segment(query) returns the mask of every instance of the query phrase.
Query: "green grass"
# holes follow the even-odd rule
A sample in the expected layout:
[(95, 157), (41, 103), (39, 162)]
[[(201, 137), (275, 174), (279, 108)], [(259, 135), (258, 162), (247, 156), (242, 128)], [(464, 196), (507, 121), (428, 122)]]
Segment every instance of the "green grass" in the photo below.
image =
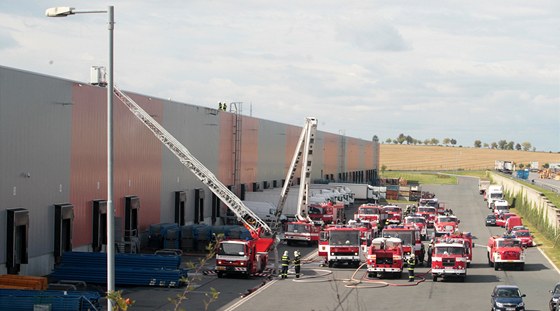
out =
[(402, 178), (407, 180), (409, 184), (419, 183), (422, 184), (457, 184), (457, 178), (451, 175), (431, 172), (422, 172), (400, 171), (385, 171), (381, 173), (381, 178)]
[(483, 170), (477, 171), (467, 171), (462, 170), (458, 171), (446, 171), (446, 173), (454, 175), (469, 176), (476, 177), (480, 178), (484, 180), (484, 179), (488, 180), (487, 171)]

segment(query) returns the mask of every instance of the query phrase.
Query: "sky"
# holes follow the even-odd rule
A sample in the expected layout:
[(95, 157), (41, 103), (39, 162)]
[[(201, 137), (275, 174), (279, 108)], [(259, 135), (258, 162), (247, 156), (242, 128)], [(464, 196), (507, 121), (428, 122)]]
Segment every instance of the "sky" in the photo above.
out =
[(453, 138), (459, 145), (473, 147), (475, 139), (488, 144), (502, 140), (518, 143), (529, 142), (539, 151), (560, 151), (560, 0), (452, 0), (392, 1), (320, 0), (276, 1), (254, 0), (152, 0), (87, 1), (1, 0), (0, 5), (0, 65), (77, 81), (89, 82), (91, 66), (106, 66), (108, 58), (107, 14), (79, 14), (63, 18), (49, 18), (44, 15), (47, 7), (70, 6), (80, 10), (102, 10), (113, 4), (115, 8), (114, 51), (115, 84), (123, 90), (200, 106), (217, 108), (219, 102), (241, 102), (242, 113), (258, 118), (302, 126), (306, 116), (318, 117), (318, 130), (368, 140), (375, 135), (383, 142), (388, 138), (394, 139), (403, 133), (419, 140)]

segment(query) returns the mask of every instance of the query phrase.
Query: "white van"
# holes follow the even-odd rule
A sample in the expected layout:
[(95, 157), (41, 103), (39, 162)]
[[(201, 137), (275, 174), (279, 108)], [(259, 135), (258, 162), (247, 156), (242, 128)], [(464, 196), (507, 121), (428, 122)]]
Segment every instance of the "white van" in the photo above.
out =
[(488, 208), (492, 208), (492, 202), (495, 200), (501, 200), (504, 198), (503, 189), (501, 185), (495, 185), (495, 184), (489, 186), (487, 192), (487, 196), (486, 194), (487, 200)]
[[(271, 203), (267, 202), (247, 201), (242, 201), (244, 205), (252, 211), (261, 219), (267, 223), (271, 223), (271, 222), (275, 221), (276, 206)], [(287, 216), (282, 215), (280, 220), (284, 220)]]

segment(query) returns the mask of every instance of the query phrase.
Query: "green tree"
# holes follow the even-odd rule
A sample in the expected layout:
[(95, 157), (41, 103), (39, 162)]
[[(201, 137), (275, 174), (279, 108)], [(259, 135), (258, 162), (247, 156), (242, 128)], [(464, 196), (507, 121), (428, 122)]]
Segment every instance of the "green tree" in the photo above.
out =
[(498, 148), (498, 144), (496, 142), (492, 142), (491, 144), (491, 148), (493, 149), (497, 149)]
[(402, 133), (397, 137), (397, 141), (399, 144), (403, 144), (406, 140), (406, 136)]
[(443, 138), (442, 143), (447, 146), (448, 144), (449, 146), (450, 140), (449, 138)]
[(497, 144), (499, 149), (504, 150), (506, 149), (507, 141), (505, 140), (499, 140)]
[(490, 147), (488, 143), (484, 143), (483, 146), (485, 148), (489, 148)]
[(439, 144), (439, 140), (435, 138), (431, 138), (430, 143), (433, 145), (437, 145)]
[(511, 141), (507, 143), (505, 147), (506, 150), (514, 150), (514, 143), (515, 142)]
[(526, 142), (521, 143), (521, 144), (523, 151), (527, 151), (531, 150), (532, 145), (531, 143), (526, 141)]
[(425, 139), (423, 142), (425, 146), (426, 144), (426, 146), (430, 144), (432, 142), (428, 139)]
[(479, 140), (475, 140), (474, 143), (474, 147), (477, 148), (481, 148), (482, 144), (483, 143)]
[(385, 141), (387, 144), (391, 144), (392, 140), (391, 138), (387, 138)]
[(451, 140), (450, 138), (450, 141), (451, 145), (455, 146), (457, 144), (457, 140), (452, 138)]
[(515, 146), (515, 150), (519, 150), (518, 151), (522, 149), (522, 148), (521, 144), (517, 143)]
[(550, 167), (549, 163), (545, 163), (542, 165), (543, 169), (548, 169)]
[(405, 139), (408, 145), (412, 144), (414, 139), (409, 135), (407, 135)]

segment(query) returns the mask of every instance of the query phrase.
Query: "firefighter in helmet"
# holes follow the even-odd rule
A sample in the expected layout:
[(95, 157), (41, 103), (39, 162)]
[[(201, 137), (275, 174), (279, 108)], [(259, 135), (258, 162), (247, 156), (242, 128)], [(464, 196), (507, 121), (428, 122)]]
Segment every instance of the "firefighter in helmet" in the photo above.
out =
[(289, 252), (287, 251), (285, 251), (281, 259), (282, 268), (281, 275), (281, 279), (283, 279), (287, 278), (289, 263), (290, 263)]
[(409, 279), (408, 282), (414, 282), (415, 277), (414, 275), (414, 271), (416, 260), (415, 255), (413, 252), (410, 257), (409, 257), (407, 261), (408, 269), (408, 275)]
[(293, 262), (295, 270), (296, 275), (296, 279), (300, 277), (301, 263), (301, 256), (300, 252), (296, 250), (295, 252), (294, 250), (294, 258)]

